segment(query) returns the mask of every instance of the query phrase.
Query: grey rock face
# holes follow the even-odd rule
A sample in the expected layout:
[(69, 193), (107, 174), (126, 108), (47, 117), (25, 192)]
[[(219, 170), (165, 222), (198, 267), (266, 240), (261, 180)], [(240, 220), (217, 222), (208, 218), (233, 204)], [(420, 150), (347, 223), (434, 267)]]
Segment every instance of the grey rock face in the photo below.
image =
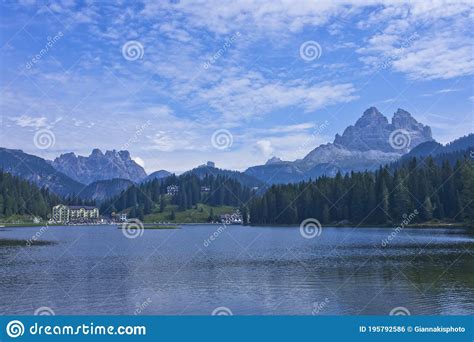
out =
[(401, 149), (403, 153), (409, 152), (413, 148), (422, 143), (429, 141), (433, 141), (431, 129), (429, 126), (426, 126), (418, 122), (412, 117), (410, 113), (402, 109), (398, 109), (394, 114), (390, 128), (391, 132), (393, 132), (396, 130), (400, 130), (408, 133), (404, 133), (406, 136), (408, 144), (405, 148)]
[(89, 157), (77, 156), (73, 153), (66, 153), (55, 159), (52, 163), (53, 167), (67, 175), (73, 179), (85, 184), (89, 184), (95, 181), (102, 180), (107, 180), (119, 178), (130, 180), (137, 183), (146, 177), (146, 173), (143, 168), (131, 159), (129, 151), (118, 151), (114, 150), (103, 153), (98, 149), (94, 149)]
[[(433, 141), (430, 127), (421, 124), (406, 111), (399, 108), (394, 114), (391, 122), (374, 106), (365, 111), (355, 124), (347, 127), (342, 135), (337, 134), (333, 143), (322, 145), (314, 149), (303, 159), (292, 162), (283, 162), (275, 158), (270, 159), (265, 165), (249, 168), (246, 172), (264, 181), (272, 179), (274, 184), (292, 181), (298, 181), (323, 175), (331, 176), (338, 172), (343, 172), (373, 170), (384, 164), (392, 162), (396, 160), (416, 146), (424, 142)], [(277, 165), (281, 165), (279, 169), (275, 169)]]
[[(342, 136), (336, 135), (334, 144), (350, 150), (366, 151), (375, 150), (386, 152), (405, 153), (422, 142), (433, 140), (431, 134), (431, 130), (429, 127), (417, 122), (410, 113), (402, 109), (398, 109), (392, 119), (392, 123), (389, 123), (386, 117), (378, 111), (375, 107), (371, 107), (364, 112), (362, 117), (352, 126), (347, 127)], [(401, 141), (397, 141), (397, 134)]]
[(312, 151), (301, 161), (296, 163), (304, 170), (308, 170), (318, 165), (323, 164), (332, 166), (343, 172), (356, 171), (373, 170), (384, 164), (392, 162), (400, 158), (400, 154), (393, 152), (387, 152), (375, 150), (364, 151), (356, 150), (352, 150), (333, 144), (327, 144), (319, 147)]

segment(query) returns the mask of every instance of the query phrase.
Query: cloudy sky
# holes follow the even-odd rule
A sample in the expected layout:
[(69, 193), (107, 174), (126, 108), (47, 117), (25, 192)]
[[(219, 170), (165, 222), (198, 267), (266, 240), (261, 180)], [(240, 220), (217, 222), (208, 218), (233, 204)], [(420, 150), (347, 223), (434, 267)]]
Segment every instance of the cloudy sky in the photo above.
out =
[(444, 143), (473, 131), (474, 93), (473, 6), (470, 2), (417, 1), (407, 4), (397, 1), (249, 1), (75, 1), (5, 0), (0, 4), (1, 82), (0, 107), (2, 123), (0, 146), (19, 149), (50, 159), (68, 151), (87, 156), (95, 146), (103, 150), (128, 149), (136, 160), (149, 172), (159, 169), (183, 171), (209, 160), (215, 161), (218, 167), (242, 170), (249, 166), (263, 163), (273, 155), (289, 161), (300, 158), (322, 143), (330, 142), (370, 106), (375, 106), (390, 119), (398, 107), (406, 109), (418, 120), (431, 126), (435, 139)]

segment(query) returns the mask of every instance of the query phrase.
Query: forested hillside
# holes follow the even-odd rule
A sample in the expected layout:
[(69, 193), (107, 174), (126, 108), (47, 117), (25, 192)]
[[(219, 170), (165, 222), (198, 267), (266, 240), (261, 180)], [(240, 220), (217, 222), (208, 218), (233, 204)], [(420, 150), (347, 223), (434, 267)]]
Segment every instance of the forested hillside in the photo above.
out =
[(353, 224), (398, 224), (416, 209), (418, 213), (413, 222), (423, 222), (435, 219), (460, 222), (474, 220), (474, 164), (469, 155), (465, 155), (452, 166), (450, 158), (438, 164), (430, 157), (421, 163), (414, 158), (393, 171), (387, 166), (373, 172), (358, 172), (345, 175), (337, 174), (335, 178), (324, 177), (312, 182), (303, 182), (295, 184), (272, 186), (262, 197), (252, 200), (249, 206), (251, 224), (298, 224), (308, 218), (315, 218), (324, 224), (347, 221)]
[(25, 215), (38, 216), (46, 219), (53, 205), (60, 203), (60, 199), (55, 195), (51, 193), (47, 190), (38, 188), (36, 185), (5, 172), (0, 171), (0, 217), (4, 218), (13, 216), (14, 215)]
[[(193, 174), (186, 174), (179, 176), (171, 176), (164, 179), (158, 179), (142, 184), (132, 186), (118, 196), (103, 203), (100, 211), (105, 214), (119, 211), (128, 210), (130, 217), (136, 217), (140, 218), (155, 211), (163, 211), (165, 204), (178, 205), (178, 210), (183, 211), (190, 208), (198, 203), (202, 203), (213, 206), (219, 206), (223, 205), (236, 207), (246, 202), (250, 199), (251, 193), (250, 189), (242, 185), (236, 180), (227, 177), (207, 175), (201, 178)], [(168, 186), (177, 186), (179, 190), (174, 195), (168, 195), (167, 190)]]

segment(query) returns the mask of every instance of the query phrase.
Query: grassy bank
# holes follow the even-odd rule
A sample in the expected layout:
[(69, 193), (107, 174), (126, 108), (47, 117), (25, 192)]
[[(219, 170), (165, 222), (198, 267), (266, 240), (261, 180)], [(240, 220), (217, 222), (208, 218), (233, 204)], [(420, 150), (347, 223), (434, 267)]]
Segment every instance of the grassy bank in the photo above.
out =
[(27, 222), (23, 222), (17, 223), (19, 222), (14, 223), (6, 222), (0, 222), (0, 228), (1, 226), (8, 227), (42, 227), (47, 225), (50, 226), (60, 226), (65, 224), (54, 223), (56, 224), (51, 224), (44, 222), (39, 223)]
[[(178, 211), (178, 207), (174, 205), (167, 205), (163, 211), (164, 212), (156, 212), (145, 216), (144, 221), (146, 223), (168, 222), (173, 223), (206, 223), (210, 222), (210, 218), (211, 212), (214, 217), (224, 214), (236, 212), (234, 211), (238, 208), (227, 206), (212, 207), (204, 204), (197, 204), (196, 208), (189, 209), (184, 211)], [(174, 219), (173, 216), (173, 211), (174, 213)]]

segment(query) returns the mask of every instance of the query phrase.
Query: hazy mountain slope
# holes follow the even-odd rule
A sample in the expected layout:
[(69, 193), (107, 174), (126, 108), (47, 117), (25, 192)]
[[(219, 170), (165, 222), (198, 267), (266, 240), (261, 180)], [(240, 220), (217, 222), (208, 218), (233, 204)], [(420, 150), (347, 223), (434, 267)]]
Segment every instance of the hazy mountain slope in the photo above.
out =
[(114, 197), (118, 195), (123, 191), (127, 189), (134, 184), (132, 181), (125, 179), (114, 179), (110, 180), (104, 180), (96, 181), (90, 184), (79, 194), (80, 198), (89, 200), (93, 200), (97, 202), (101, 202), (107, 199)]
[(467, 153), (469, 151), (474, 151), (474, 134), (469, 134), (469, 135), (459, 138), (445, 145), (432, 141), (423, 143), (417, 146), (412, 150), (401, 158), (400, 157), (400, 162), (402, 163), (415, 157), (419, 158), (422, 160), (429, 156), (434, 157), (444, 155), (446, 155), (446, 158), (454, 159), (454, 157), (449, 157), (449, 155), (456, 155), (456, 156)]
[(0, 148), (0, 168), (7, 172), (26, 180), (34, 183), (40, 187), (44, 187), (58, 195), (63, 196), (71, 195), (77, 193), (84, 188), (84, 185), (72, 179), (66, 175), (52, 167), (49, 162), (39, 157), (25, 153), (20, 150), (15, 150), (3, 148)]
[(237, 171), (226, 170), (217, 168), (211, 166), (203, 165), (186, 172), (184, 173), (190, 173), (202, 178), (206, 175), (220, 176), (224, 176), (235, 180), (247, 187), (259, 187), (263, 185), (262, 181), (259, 180), (255, 177), (249, 174), (244, 173)]
[(76, 156), (73, 152), (69, 153), (63, 154), (57, 158), (52, 162), (52, 166), (75, 180), (85, 184), (89, 184), (98, 180), (107, 180), (119, 178), (130, 180), (134, 182), (138, 182), (142, 180), (146, 177), (146, 173), (142, 167), (132, 160), (128, 151), (106, 151), (104, 155), (100, 149), (94, 149), (88, 157), (80, 156)]
[(164, 170), (160, 170), (156, 171), (147, 176), (146, 178), (142, 180), (142, 182), (146, 182), (151, 181), (157, 179), (163, 179), (172, 175), (172, 173), (168, 171)]

